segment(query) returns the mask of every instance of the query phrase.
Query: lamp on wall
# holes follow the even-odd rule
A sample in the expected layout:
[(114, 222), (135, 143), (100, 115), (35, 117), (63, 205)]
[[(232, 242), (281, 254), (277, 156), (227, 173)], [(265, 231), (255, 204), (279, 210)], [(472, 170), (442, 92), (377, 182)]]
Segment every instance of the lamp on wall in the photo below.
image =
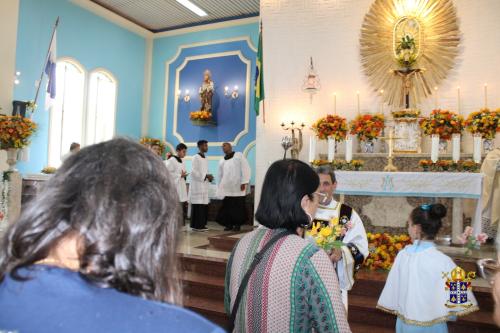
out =
[[(302, 150), (303, 144), (303, 138), (302, 131), (306, 125), (303, 123), (297, 127), (296, 124), (293, 120), (289, 125), (282, 123), (281, 124), (282, 129), (286, 131), (291, 131), (291, 139), (289, 136), (287, 140), (291, 142), (290, 143), (291, 153), (292, 159), (298, 159), (300, 151)], [(286, 157), (286, 150), (284, 146), (283, 147), (285, 150), (285, 159)]]
[(14, 79), (14, 84), (16, 85), (20, 84), (20, 82), (19, 78), (21, 74), (21, 72), (17, 71), (16, 71)]
[(224, 91), (224, 96), (227, 98), (237, 99), (239, 96), (239, 88), (236, 84), (231, 92), (229, 92), (229, 87), (227, 86), (225, 86)]
[(182, 94), (182, 90), (179, 89), (177, 92), (177, 97), (179, 100), (181, 99), (186, 103), (190, 102), (191, 97), (190, 96), (190, 90), (188, 89), (186, 89), (184, 95)]

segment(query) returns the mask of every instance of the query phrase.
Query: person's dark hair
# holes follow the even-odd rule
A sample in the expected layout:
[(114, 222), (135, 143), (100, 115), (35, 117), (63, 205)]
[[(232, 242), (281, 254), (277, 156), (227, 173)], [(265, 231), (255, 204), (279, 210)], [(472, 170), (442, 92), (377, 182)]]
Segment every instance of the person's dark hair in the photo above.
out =
[(416, 225), (421, 225), (422, 233), (429, 239), (434, 239), (440, 229), (442, 225), (441, 219), (446, 216), (447, 210), (445, 206), (439, 203), (437, 204), (425, 204), (414, 208), (410, 216), (412, 223)]
[(267, 172), (263, 183), (260, 201), (256, 214), (256, 220), (261, 224), (271, 229), (284, 228), (295, 232), (297, 227), (304, 227), (310, 223), (309, 218), (301, 206), (301, 200), (306, 194), (313, 200), (313, 194), (317, 189), (319, 185), (319, 178), (315, 171), (306, 164), (298, 160), (292, 160), (288, 159), (278, 161), (272, 164)]
[(29, 278), (18, 270), (46, 258), (61, 239), (74, 235), (78, 238), (80, 267), (79, 272), (86, 280), (100, 287), (114, 289), (144, 298), (181, 304), (181, 295), (177, 278), (176, 252), (176, 235), (179, 210), (176, 190), (162, 161), (141, 145), (125, 139), (116, 139), (82, 149), (79, 153), (71, 156), (45, 185), (40, 193), (24, 209), (18, 221), (10, 226), (3, 238), (0, 248), (0, 281), (8, 274), (19, 281)]
[(176, 147), (176, 151), (186, 150), (187, 148), (187, 146), (183, 143), (179, 143)]
[(202, 145), (207, 144), (208, 144), (208, 141), (204, 140), (200, 140), (197, 142), (197, 146), (199, 149)]
[(321, 166), (317, 168), (316, 171), (318, 175), (322, 174), (325, 175), (329, 175), (333, 184), (336, 183), (336, 178), (334, 170), (330, 167), (325, 166)]
[(72, 144), (71, 142), (70, 148), (70, 152), (71, 152), (80, 147), (80, 144), (75, 142), (73, 142)]

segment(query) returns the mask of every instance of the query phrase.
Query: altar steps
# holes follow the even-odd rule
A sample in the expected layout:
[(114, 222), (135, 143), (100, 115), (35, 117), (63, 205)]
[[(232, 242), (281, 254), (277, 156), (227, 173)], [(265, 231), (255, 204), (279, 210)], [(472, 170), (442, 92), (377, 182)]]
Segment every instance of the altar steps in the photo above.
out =
[[(228, 317), (225, 313), (224, 306), (224, 281), (226, 261), (222, 259), (204, 257), (189, 255), (180, 255), (182, 267), (182, 273), (181, 277), (184, 289), (184, 306), (202, 315), (221, 326), (226, 327)], [(357, 281), (349, 296), (349, 322), (353, 333), (385, 333), (394, 332), (396, 317), (376, 309), (377, 300), (385, 283), (387, 272), (370, 272), (362, 269), (357, 276)], [(474, 291), (482, 310), (459, 319), (455, 322), (448, 325), (450, 333), (498, 333), (499, 329), (495, 326), (492, 319), (493, 303), (489, 288), (479, 288)]]

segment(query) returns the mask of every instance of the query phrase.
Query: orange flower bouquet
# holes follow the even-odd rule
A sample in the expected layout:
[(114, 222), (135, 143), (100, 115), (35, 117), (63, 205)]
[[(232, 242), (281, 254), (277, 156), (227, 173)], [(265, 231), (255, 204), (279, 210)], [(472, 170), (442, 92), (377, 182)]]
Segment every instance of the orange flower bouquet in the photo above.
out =
[(367, 233), (367, 236), (369, 244), (369, 255), (365, 261), (364, 266), (371, 270), (383, 269), (384, 270), (390, 270), (399, 251), (411, 243), (411, 238), (407, 235), (392, 235), (385, 233)]
[(30, 143), (30, 138), (36, 130), (37, 126), (32, 120), (28, 118), (24, 118), (18, 115), (12, 116), (0, 115), (0, 149), (21, 149), (27, 147)]
[(385, 126), (385, 120), (383, 114), (365, 114), (357, 117), (351, 122), (350, 127), (350, 133), (357, 136), (359, 140), (364, 141), (370, 141), (378, 138), (381, 134)]
[(190, 113), (190, 118), (191, 120), (204, 121), (210, 121), (212, 118), (212, 113), (207, 111), (195, 111)]
[(329, 138), (333, 138), (337, 141), (341, 141), (345, 140), (347, 134), (348, 128), (346, 119), (342, 117), (335, 115), (328, 115), (320, 119), (312, 126), (312, 130), (315, 132), (317, 137), (322, 140), (325, 140)]
[(428, 118), (424, 118), (420, 121), (420, 125), (425, 135), (439, 135), (440, 139), (445, 140), (450, 140), (453, 134), (460, 134), (464, 127), (464, 121), (462, 116), (448, 110), (437, 109), (432, 111), (430, 116)]
[(488, 108), (484, 108), (478, 111), (470, 113), (465, 122), (465, 126), (466, 130), (472, 134), (481, 134), (482, 137), (487, 140), (491, 140), (495, 138), (496, 132), (500, 132), (500, 109), (491, 112)]

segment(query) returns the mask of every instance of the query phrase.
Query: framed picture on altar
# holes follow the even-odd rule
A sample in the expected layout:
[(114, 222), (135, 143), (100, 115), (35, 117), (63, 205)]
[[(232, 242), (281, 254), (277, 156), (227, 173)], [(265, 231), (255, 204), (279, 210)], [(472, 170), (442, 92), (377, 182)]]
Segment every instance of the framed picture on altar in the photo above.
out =
[(399, 139), (394, 140), (394, 153), (421, 153), (421, 131), (418, 120), (417, 118), (403, 118), (401, 119), (395, 119), (394, 132), (394, 136)]

